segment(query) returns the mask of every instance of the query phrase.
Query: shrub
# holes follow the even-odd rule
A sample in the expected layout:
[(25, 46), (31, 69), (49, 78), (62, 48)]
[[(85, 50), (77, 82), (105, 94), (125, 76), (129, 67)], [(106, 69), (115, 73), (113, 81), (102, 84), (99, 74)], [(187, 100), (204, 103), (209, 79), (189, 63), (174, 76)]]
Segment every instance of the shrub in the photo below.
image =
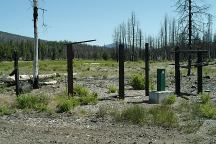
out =
[(57, 112), (61, 113), (63, 112), (67, 112), (69, 111), (76, 106), (81, 105), (96, 104), (97, 102), (97, 93), (90, 93), (90, 90), (86, 88), (79, 85), (76, 85), (74, 91), (74, 97), (71, 97), (69, 100), (68, 97), (65, 95), (68, 95), (64, 92), (60, 93), (59, 96), (56, 97), (57, 105)]
[(212, 117), (216, 116), (216, 108), (213, 104), (209, 103), (205, 103), (207, 104), (203, 104), (199, 105), (200, 116), (202, 117), (209, 118), (214, 118)]
[(130, 85), (134, 88), (132, 89), (139, 90), (143, 90), (144, 88), (144, 76), (141, 74), (133, 74), (135, 75), (131, 76), (130, 81)]
[(57, 112), (61, 113), (70, 111), (71, 109), (78, 105), (79, 105), (79, 101), (75, 98), (72, 98), (68, 99), (62, 99), (58, 105), (57, 106)]
[(199, 97), (201, 101), (202, 104), (205, 104), (210, 102), (211, 98), (209, 94), (207, 93), (202, 93), (204, 94), (200, 94)]
[(97, 93), (92, 93), (94, 94), (89, 94), (85, 96), (79, 97), (78, 99), (81, 105), (95, 104), (97, 103)]
[(107, 110), (108, 111), (107, 107), (99, 107), (99, 109), (96, 114), (96, 117), (99, 118), (103, 118), (108, 114)]
[(108, 93), (116, 93), (117, 89), (115, 85), (109, 85), (108, 88)]
[(5, 105), (2, 106), (0, 106), (0, 116), (7, 115), (9, 115), (13, 113), (15, 111), (13, 110), (9, 107)]
[(211, 100), (211, 96), (209, 94), (205, 93), (199, 95), (200, 101), (198, 103), (194, 103), (193, 106), (193, 114), (196, 116), (203, 118), (212, 118), (216, 116), (216, 106)]
[(165, 105), (171, 105), (175, 103), (176, 101), (176, 95), (171, 95), (169, 96), (168, 96), (164, 99), (162, 103)]
[(176, 116), (174, 111), (172, 111), (170, 107), (166, 106), (156, 106), (152, 108), (150, 108), (149, 112), (151, 115), (151, 122), (153, 122), (153, 124), (154, 124), (167, 127), (173, 127), (177, 126), (177, 116)]
[(74, 88), (74, 96), (86, 96), (90, 93), (89, 89), (86, 88), (80, 85), (75, 85)]
[(48, 101), (49, 101), (48, 97), (43, 95), (40, 95), (36, 96), (38, 95), (24, 94), (26, 95), (21, 95), (18, 97), (17, 98), (17, 107), (21, 109), (33, 109), (39, 111), (43, 111), (47, 110)]
[(124, 121), (128, 121), (135, 124), (140, 124), (144, 123), (147, 119), (147, 113), (146, 109), (142, 108), (144, 107), (138, 106), (134, 106), (130, 107), (126, 109), (121, 112), (121, 119)]

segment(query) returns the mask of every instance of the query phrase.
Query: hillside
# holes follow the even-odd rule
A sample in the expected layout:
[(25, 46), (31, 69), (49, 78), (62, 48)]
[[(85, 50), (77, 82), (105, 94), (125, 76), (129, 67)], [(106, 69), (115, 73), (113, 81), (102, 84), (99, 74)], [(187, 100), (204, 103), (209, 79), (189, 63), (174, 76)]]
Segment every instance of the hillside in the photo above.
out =
[(18, 34), (13, 34), (6, 32), (0, 31), (0, 42), (5, 41), (22, 41), (33, 40), (33, 38), (25, 36), (17, 35)]

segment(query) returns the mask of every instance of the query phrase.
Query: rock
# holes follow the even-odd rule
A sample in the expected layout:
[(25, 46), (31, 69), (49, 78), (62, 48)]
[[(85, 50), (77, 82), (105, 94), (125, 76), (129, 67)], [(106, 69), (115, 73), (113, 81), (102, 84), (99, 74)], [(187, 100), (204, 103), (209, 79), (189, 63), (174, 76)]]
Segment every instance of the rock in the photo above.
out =
[(32, 89), (32, 85), (26, 82), (21, 82), (20, 85), (20, 93), (27, 93), (31, 92), (33, 88)]
[(192, 89), (195, 89), (198, 88), (194, 85), (191, 86)]

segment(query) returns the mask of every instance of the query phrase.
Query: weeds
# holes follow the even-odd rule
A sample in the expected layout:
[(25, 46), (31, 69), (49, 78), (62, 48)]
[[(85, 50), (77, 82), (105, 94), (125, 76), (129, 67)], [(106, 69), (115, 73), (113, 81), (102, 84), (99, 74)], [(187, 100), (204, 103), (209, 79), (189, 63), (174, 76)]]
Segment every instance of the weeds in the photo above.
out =
[(146, 124), (162, 126), (167, 127), (176, 127), (178, 124), (177, 117), (174, 112), (175, 111), (172, 111), (170, 107), (166, 106), (156, 106), (152, 108), (148, 109), (144, 108), (140, 106), (133, 106), (128, 108), (127, 108), (122, 111), (113, 111), (111, 114), (115, 121), (123, 122), (127, 122), (135, 124)]
[(151, 123), (152, 121), (154, 125), (155, 124), (161, 126), (169, 127), (173, 127), (177, 126), (178, 123), (176, 114), (175, 113), (169, 106), (156, 106), (152, 108), (150, 108), (149, 112), (151, 115)]
[(97, 103), (97, 93), (91, 93), (93, 94), (89, 94), (85, 96), (79, 97), (78, 99), (81, 105), (95, 104)]
[(68, 112), (73, 108), (78, 105), (79, 105), (79, 101), (75, 98), (72, 98), (68, 99), (62, 99), (58, 105), (57, 106), (57, 112), (59, 113)]
[(81, 86), (82, 85), (75, 85), (74, 92), (74, 97), (69, 98), (65, 95), (67, 95), (65, 91), (61, 92), (58, 97), (57, 95), (55, 102), (56, 100), (57, 102), (57, 112), (61, 113), (64, 112), (68, 112), (78, 105), (82, 105), (95, 104), (97, 103), (97, 97), (98, 97), (97, 93), (91, 93), (89, 89), (86, 88)]
[(17, 107), (21, 109), (33, 109), (37, 111), (46, 111), (47, 109), (48, 104), (49, 100), (47, 96), (42, 95), (38, 95), (37, 97), (37, 95), (25, 94), (26, 95), (22, 95), (18, 97), (17, 98)]
[(123, 121), (127, 121), (132, 123), (135, 124), (142, 124), (147, 121), (147, 110), (142, 107), (138, 106), (133, 106), (131, 107), (126, 109), (121, 112), (121, 118)]
[(131, 76), (130, 81), (130, 85), (134, 88), (132, 89), (139, 90), (143, 90), (144, 88), (144, 76), (141, 74), (135, 74)]
[(117, 91), (117, 87), (114, 85), (109, 85), (108, 88), (108, 93), (116, 93)]
[(164, 99), (162, 103), (165, 105), (171, 105), (175, 103), (176, 101), (176, 95), (171, 95), (169, 96), (168, 96)]
[(0, 106), (0, 116), (6, 115), (10, 115), (10, 114), (14, 113), (14, 110), (9, 107), (10, 106), (2, 105), (4, 106)]
[(74, 96), (79, 96), (80, 97), (89, 95), (90, 92), (89, 89), (86, 88), (80, 85), (75, 85), (74, 88)]
[(107, 107), (99, 107), (99, 109), (96, 114), (96, 117), (99, 118), (103, 118), (108, 114), (108, 110)]
[(187, 121), (185, 125), (181, 126), (179, 130), (183, 131), (184, 133), (189, 134), (197, 132), (202, 125), (203, 123), (199, 121), (193, 120), (194, 121), (191, 120), (189, 121)]

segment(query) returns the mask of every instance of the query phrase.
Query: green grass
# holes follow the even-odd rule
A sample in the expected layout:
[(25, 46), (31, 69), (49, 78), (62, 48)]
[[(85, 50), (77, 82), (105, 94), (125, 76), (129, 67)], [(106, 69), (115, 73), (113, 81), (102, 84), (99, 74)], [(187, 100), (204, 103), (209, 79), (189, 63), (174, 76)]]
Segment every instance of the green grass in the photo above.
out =
[(145, 84), (144, 80), (144, 76), (141, 74), (133, 74), (130, 79), (130, 82), (129, 82), (131, 86), (132, 86), (134, 90), (143, 90), (144, 88), (144, 84)]
[(75, 96), (79, 96), (80, 97), (89, 95), (90, 91), (90, 90), (85, 87), (84, 87), (80, 85), (76, 84), (74, 87), (74, 94)]
[(168, 96), (164, 99), (162, 103), (165, 105), (171, 105), (175, 103), (176, 101), (176, 95), (171, 95), (169, 96)]
[(64, 112), (68, 112), (72, 110), (75, 107), (79, 105), (97, 104), (98, 100), (97, 97), (98, 97), (97, 93), (92, 92), (88, 89), (87, 88), (80, 85), (75, 85), (74, 90), (74, 96), (68, 98), (66, 91), (64, 91), (60, 93), (56, 96), (54, 102), (55, 100), (57, 104), (56, 108), (58, 109), (56, 111), (60, 113)]
[(108, 93), (116, 93), (117, 91), (117, 87), (114, 85), (109, 85), (108, 88)]
[(5, 92), (7, 88), (5, 84), (1, 84), (0, 87), (0, 93), (1, 93)]
[(1, 107), (0, 105), (0, 116), (7, 115), (9, 115), (15, 112), (15, 110), (10, 107), (6, 105), (2, 105)]
[(212, 103), (211, 96), (209, 93), (202, 93), (204, 94), (200, 94), (199, 97), (199, 101), (196, 103), (194, 103), (194, 111), (193, 109), (194, 114), (198, 116), (198, 117), (210, 119), (216, 117), (216, 105), (213, 101)]
[(74, 98), (68, 98), (70, 99), (64, 98), (59, 102), (59, 104), (57, 106), (57, 112), (59, 113), (68, 112), (73, 108), (78, 105), (79, 105), (79, 103), (78, 99)]
[(153, 124), (154, 125), (162, 126), (167, 127), (176, 127), (178, 124), (178, 120), (177, 116), (173, 110), (172, 111), (171, 107), (167, 106), (156, 106), (152, 108), (150, 108), (149, 112), (151, 115), (151, 121)]
[(167, 127), (177, 127), (178, 125), (178, 118), (174, 111), (169, 107), (167, 106), (156, 106), (152, 108), (146, 108), (139, 106), (135, 105), (127, 108), (121, 111), (117, 111), (115, 110), (110, 114), (114, 119), (115, 121), (120, 122), (128, 122), (133, 124), (137, 124), (144, 125), (142, 124), (155, 125)]
[(142, 107), (138, 106), (134, 105), (136, 106), (133, 106), (122, 111), (120, 117), (121, 115), (121, 119), (124, 121), (127, 121), (134, 124), (142, 124), (146, 122), (148, 117), (147, 114), (147, 110)]
[(22, 109), (32, 109), (40, 112), (42, 111), (46, 111), (47, 109), (47, 108), (49, 101), (48, 97), (44, 95), (37, 95), (27, 94), (23, 94), (25, 95), (20, 95), (19, 98), (18, 96), (16, 100), (17, 104), (17, 108)]

